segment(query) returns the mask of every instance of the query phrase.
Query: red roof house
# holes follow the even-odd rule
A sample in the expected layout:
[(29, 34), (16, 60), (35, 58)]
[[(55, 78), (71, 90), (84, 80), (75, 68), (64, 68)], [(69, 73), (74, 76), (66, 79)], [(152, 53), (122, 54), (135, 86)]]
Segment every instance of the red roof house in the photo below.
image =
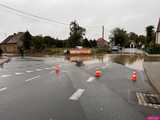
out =
[(97, 38), (97, 42), (96, 40), (98, 47), (102, 47), (103, 48), (108, 46), (108, 42), (104, 39), (103, 38), (99, 38), (98, 40)]

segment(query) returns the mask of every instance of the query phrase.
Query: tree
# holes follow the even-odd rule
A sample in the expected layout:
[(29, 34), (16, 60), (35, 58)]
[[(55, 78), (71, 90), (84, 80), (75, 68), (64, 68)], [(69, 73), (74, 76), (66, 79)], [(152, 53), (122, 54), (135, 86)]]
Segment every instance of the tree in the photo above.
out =
[(41, 50), (45, 48), (45, 44), (44, 39), (42, 36), (36, 36), (32, 37), (32, 44), (33, 48), (37, 50)]
[(86, 38), (85, 38), (82, 43), (82, 46), (85, 47), (90, 47), (88, 48), (92, 47), (90, 41)]
[(110, 37), (109, 37), (111, 40), (112, 44), (117, 45), (121, 45), (119, 46), (124, 47), (128, 45), (129, 39), (128, 41), (128, 36), (127, 31), (126, 31), (123, 29), (119, 28), (115, 28), (111, 33)]
[(56, 47), (59, 48), (63, 48), (64, 46), (64, 41), (60, 40), (57, 38), (56, 41)]
[(90, 43), (92, 48), (96, 48), (97, 47), (97, 43), (95, 39), (94, 40), (90, 40)]
[(46, 36), (43, 38), (44, 40), (45, 47), (51, 48), (52, 47), (56, 47), (56, 40), (53, 38), (49, 36)]
[(32, 43), (31, 38), (32, 38), (31, 34), (27, 31), (24, 33), (23, 40), (23, 46), (25, 50), (26, 50), (30, 49), (31, 45), (31, 41)]
[(135, 47), (138, 47), (139, 41), (139, 37), (136, 33), (132, 32), (131, 31), (128, 35), (129, 41), (128, 48), (130, 44), (132, 41), (135, 45)]
[(147, 26), (146, 29), (146, 44), (145, 42), (146, 47), (150, 47), (155, 45), (155, 33), (154, 26), (150, 25), (151, 26)]
[(82, 44), (83, 37), (85, 36), (85, 32), (86, 32), (85, 28), (84, 28), (80, 26), (79, 25), (76, 21), (74, 21), (70, 23), (70, 37), (68, 39), (68, 47), (73, 47), (78, 46)]
[(146, 37), (147, 36), (141, 35), (138, 36), (139, 42), (138, 48), (141, 48), (144, 44), (145, 46)]

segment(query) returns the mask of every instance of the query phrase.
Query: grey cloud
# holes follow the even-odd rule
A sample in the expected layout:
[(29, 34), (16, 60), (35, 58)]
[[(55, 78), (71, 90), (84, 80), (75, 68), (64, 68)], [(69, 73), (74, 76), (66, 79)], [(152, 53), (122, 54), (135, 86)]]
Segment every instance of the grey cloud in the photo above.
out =
[[(57, 20), (63, 22), (68, 23), (73, 20), (76, 19), (82, 26), (86, 27), (87, 31), (87, 37), (92, 38), (97, 38), (101, 36), (101, 26), (105, 24), (106, 36), (107, 38), (110, 31), (115, 27), (122, 27), (128, 30), (128, 31), (132, 31), (137, 33), (144, 34), (144, 30), (146, 26), (151, 24), (156, 26), (160, 15), (160, 1), (158, 0), (0, 0), (0, 2), (5, 4), (27, 12), (48, 18)], [(6, 34), (10, 34), (14, 32), (29, 30), (33, 35), (39, 34), (50, 35), (54, 37), (67, 38), (69, 34), (69, 26), (59, 25), (55, 23), (51, 23), (44, 21), (32, 19), (24, 16), (22, 17), (15, 15), (15, 12), (12, 12), (4, 8), (0, 7), (0, 19), (1, 17), (0, 24), (0, 40), (5, 38)]]

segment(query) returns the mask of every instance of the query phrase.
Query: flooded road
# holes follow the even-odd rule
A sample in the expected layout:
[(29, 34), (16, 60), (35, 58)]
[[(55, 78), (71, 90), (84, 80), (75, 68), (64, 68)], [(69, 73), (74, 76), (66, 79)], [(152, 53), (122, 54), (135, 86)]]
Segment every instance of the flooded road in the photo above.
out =
[(71, 56), (67, 57), (68, 60), (72, 62), (75, 62), (77, 60), (83, 60), (84, 62), (84, 64), (88, 64), (101, 63), (117, 63), (123, 65), (132, 69), (141, 70), (143, 70), (143, 62), (146, 61), (160, 61), (160, 57), (148, 57), (143, 54), (104, 54), (106, 55), (101, 55), (95, 56), (85, 55)]
[[(150, 115), (159, 115), (159, 109), (154, 109), (150, 106), (150, 103), (144, 102), (146, 104), (140, 104), (137, 94), (142, 94), (147, 92), (151, 93), (155, 93), (153, 88), (148, 84), (147, 79), (144, 74), (142, 65), (145, 58), (143, 55), (138, 55), (110, 54), (104, 54), (106, 55), (90, 56), (71, 56), (66, 58), (63, 56), (51, 56), (39, 58), (33, 57), (24, 57), (26, 58), (13, 57), (11, 61), (3, 67), (0, 72), (0, 95), (1, 99), (0, 102), (1, 106), (0, 111), (0, 119), (5, 120), (75, 120), (143, 120)], [(130, 79), (133, 69), (137, 69), (137, 82)], [(73, 63), (78, 60), (81, 61), (87, 66), (79, 68)], [(101, 75), (98, 79), (95, 75), (95, 71), (98, 66)], [(130, 69), (126, 67), (134, 68)]]

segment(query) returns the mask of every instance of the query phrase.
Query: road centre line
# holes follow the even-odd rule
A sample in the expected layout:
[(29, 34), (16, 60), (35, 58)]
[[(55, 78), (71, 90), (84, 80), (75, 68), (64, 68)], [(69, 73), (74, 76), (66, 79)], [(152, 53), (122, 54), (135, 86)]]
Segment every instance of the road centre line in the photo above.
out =
[(21, 75), (25, 73), (23, 73), (15, 73), (15, 75)]
[(36, 69), (36, 71), (42, 71), (42, 69)]
[(36, 76), (32, 78), (25, 80), (27, 82), (31, 81), (40, 77), (40, 75)]
[(47, 70), (50, 68), (43, 68)]
[(7, 90), (7, 87), (4, 87), (0, 89), (0, 92)]
[(52, 70), (53, 68), (53, 71), (55, 67), (48, 67), (43, 69), (49, 70)]
[(6, 78), (6, 77), (10, 77), (12, 75), (9, 74), (5, 74), (7, 75), (1, 75), (1, 77)]
[(69, 99), (70, 100), (76, 101), (77, 100), (81, 97), (85, 90), (86, 89), (79, 89), (74, 93), (73, 94)]
[(29, 70), (25, 72), (30, 73), (31, 73), (35, 71), (29, 71)]
[(95, 78), (95, 77), (89, 77), (87, 81), (87, 82), (91, 82), (96, 79)]

